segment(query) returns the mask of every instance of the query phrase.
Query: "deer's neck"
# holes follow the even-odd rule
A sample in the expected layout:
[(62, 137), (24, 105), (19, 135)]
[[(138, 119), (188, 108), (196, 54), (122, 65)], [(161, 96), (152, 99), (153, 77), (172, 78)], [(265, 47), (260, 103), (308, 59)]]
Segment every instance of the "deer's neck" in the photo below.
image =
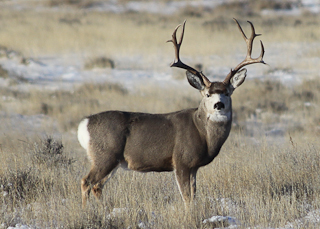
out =
[(208, 115), (208, 113), (200, 106), (194, 115), (194, 122), (197, 127), (200, 134), (204, 138), (207, 143), (208, 149), (208, 155), (215, 157), (219, 152), (222, 146), (228, 137), (231, 129), (232, 117), (232, 109), (224, 115), (218, 114), (214, 114)]

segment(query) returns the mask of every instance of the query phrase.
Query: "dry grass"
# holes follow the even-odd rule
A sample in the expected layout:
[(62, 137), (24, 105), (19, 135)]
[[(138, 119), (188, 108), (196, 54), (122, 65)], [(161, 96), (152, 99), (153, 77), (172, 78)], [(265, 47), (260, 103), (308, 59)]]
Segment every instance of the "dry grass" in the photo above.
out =
[[(28, 92), (24, 92), (14, 89), (3, 89), (0, 94), (4, 100), (1, 105), (1, 109), (5, 112), (9, 113), (11, 112), (26, 115), (44, 114), (49, 116), (58, 121), (60, 127), (62, 131), (75, 130), (80, 119), (87, 115), (100, 112), (107, 110), (119, 110), (156, 113), (165, 113), (198, 106), (201, 96), (192, 87), (185, 89), (184, 85), (182, 90), (177, 90), (173, 87), (160, 87), (147, 85), (141, 86), (134, 91), (129, 91), (120, 85), (107, 83), (101, 84), (88, 83), (76, 88), (72, 91), (56, 91), (50, 92), (39, 90), (32, 90)], [(288, 133), (293, 134), (299, 132), (314, 134), (319, 134), (320, 129), (319, 125), (320, 113), (319, 105), (320, 95), (320, 84), (319, 80), (307, 80), (300, 84), (293, 87), (287, 87), (277, 81), (272, 81), (248, 80), (240, 88), (236, 90), (233, 96), (234, 124), (239, 127), (245, 127), (245, 121), (253, 117), (258, 121), (264, 124), (287, 122), (287, 129)]]
[[(86, 210), (81, 210), (79, 183), (80, 178), (87, 172), (87, 161), (84, 155), (74, 152), (59, 151), (63, 156), (72, 160), (76, 158), (75, 162), (70, 165), (66, 159), (55, 166), (46, 166), (33, 160), (35, 154), (39, 154), (38, 144), (46, 145), (49, 139), (45, 138), (38, 143), (28, 142), (28, 147), (13, 147), (4, 143), (2, 147), (1, 161), (12, 161), (0, 169), (1, 191), (1, 211), (3, 216), (0, 220), (1, 225), (13, 226), (19, 223), (41, 227), (54, 227), (75, 228), (138, 227), (139, 223), (143, 222), (148, 226), (154, 228), (176, 228), (184, 227), (203, 228), (202, 220), (214, 215), (229, 215), (235, 217), (242, 223), (242, 227), (259, 226), (263, 228), (270, 227), (283, 227), (288, 223), (304, 217), (310, 210), (319, 208), (320, 174), (319, 153), (320, 147), (316, 139), (303, 143), (288, 140), (282, 147), (265, 144), (254, 146), (238, 133), (234, 133), (227, 142), (220, 155), (208, 166), (200, 170), (198, 177), (197, 200), (192, 214), (185, 214), (182, 201), (172, 173), (140, 173), (119, 171), (105, 187), (103, 200), (99, 205), (92, 197)], [(56, 160), (55, 154), (48, 153), (56, 148), (46, 148), (48, 157), (52, 156), (52, 161)], [(316, 224), (304, 224), (302, 228), (313, 228), (320, 225)], [(120, 213), (108, 215), (115, 208), (120, 208)]]
[[(241, 123), (253, 115), (267, 125), (270, 120), (264, 120), (262, 114), (271, 113), (279, 117), (295, 112), (295, 119), (301, 119), (302, 130), (289, 132), (281, 146), (269, 144), (267, 139), (256, 137), (257, 144), (253, 144), (243, 131), (234, 129), (218, 157), (208, 166), (199, 170), (197, 200), (192, 214), (185, 214), (182, 201), (172, 173), (142, 173), (118, 171), (105, 188), (103, 201), (98, 205), (92, 197), (87, 210), (81, 210), (80, 180), (89, 170), (89, 163), (83, 150), (75, 140), (74, 130), (81, 116), (109, 109), (156, 112), (166, 112), (196, 106), (199, 96), (192, 88), (195, 98), (186, 92), (173, 96), (176, 92), (147, 87), (135, 92), (128, 91), (118, 85), (110, 84), (97, 85), (86, 84), (72, 92), (45, 92), (35, 91), (25, 94), (8, 90), (2, 96), (12, 96), (16, 102), (2, 105), (4, 110), (15, 105), (18, 113), (30, 112), (27, 107), (33, 106), (32, 113), (45, 113), (57, 120), (65, 131), (73, 133), (73, 137), (62, 142), (56, 138), (33, 136), (23, 137), (24, 133), (9, 133), (1, 137), (1, 154), (0, 159), (3, 163), (0, 171), (1, 191), (0, 205), (3, 216), (0, 223), (9, 227), (19, 223), (41, 227), (88, 228), (120, 228), (135, 227), (142, 222), (152, 228), (177, 228), (184, 227), (201, 228), (206, 226), (200, 222), (213, 215), (229, 215), (236, 218), (242, 223), (241, 227), (259, 226), (264, 227), (284, 227), (288, 222), (296, 223), (311, 211), (320, 207), (319, 152), (320, 146), (316, 139), (319, 134), (319, 109), (316, 105), (319, 101), (319, 81), (307, 81), (295, 88), (287, 88), (277, 82), (249, 80), (235, 92), (233, 103), (237, 122)], [(320, 225), (305, 222), (302, 228), (313, 228)], [(115, 208), (120, 208), (120, 213), (109, 215)], [(315, 106), (305, 107), (306, 101)], [(26, 139), (21, 141), (15, 139)]]
[[(60, 11), (9, 11), (5, 9), (0, 11), (1, 20), (0, 25), (2, 29), (0, 35), (1, 45), (21, 51), (24, 55), (36, 57), (41, 55), (69, 53), (74, 52), (97, 56), (107, 55), (109, 57), (134, 55), (138, 53), (142, 56), (156, 56), (160, 59), (171, 51), (171, 46), (164, 43), (170, 38), (172, 29), (184, 19), (188, 19), (185, 41), (185, 47), (182, 51), (185, 56), (197, 54), (198, 56), (216, 54), (230, 57), (238, 47), (243, 47), (243, 43), (231, 17), (238, 17), (253, 21), (258, 31), (264, 34), (263, 40), (265, 44), (284, 41), (283, 34), (286, 34), (285, 42), (310, 42), (319, 40), (320, 34), (318, 27), (320, 22), (319, 18), (313, 15), (303, 15), (299, 17), (266, 16), (262, 17), (257, 14), (245, 14), (230, 10), (227, 16), (224, 12), (227, 10), (218, 8), (200, 17), (188, 16), (184, 12), (171, 16), (129, 13), (125, 14), (115, 14), (95, 12), (88, 12), (84, 10), (74, 9), (70, 12)], [(244, 21), (240, 20), (246, 31), (247, 27)]]
[(97, 12), (88, 14), (81, 11), (72, 11), (71, 13), (57, 12), (9, 12), (2, 10), (1, 15), (5, 20), (1, 22), (1, 27), (6, 29), (0, 33), (1, 44), (21, 51), (27, 56), (36, 56), (46, 54), (51, 54), (76, 52), (99, 55), (131, 55), (139, 50), (143, 53), (148, 53), (159, 52), (160, 43), (162, 46), (168, 38), (168, 34), (164, 34), (165, 29), (150, 25), (137, 25), (135, 21), (121, 15), (111, 15)]
[(255, 80), (246, 82), (239, 90), (235, 91), (233, 103), (235, 113), (234, 116), (234, 122), (239, 124), (240, 126), (243, 121), (252, 118), (266, 125), (272, 123), (286, 123), (287, 133), (294, 134), (308, 133), (312, 135), (319, 135), (320, 128), (319, 124), (320, 110), (319, 104), (320, 98), (319, 90), (320, 84), (319, 78), (314, 80), (306, 80), (301, 84), (291, 87), (287, 87), (280, 83), (281, 82), (264, 80), (265, 81)]
[(193, 93), (194, 97), (188, 95), (193, 89), (175, 92), (173, 88), (169, 89), (157, 87), (153, 88), (146, 85), (135, 92), (131, 92), (117, 84), (103, 83), (105, 84), (95, 84), (89, 83), (81, 86), (72, 91), (58, 91), (50, 92), (35, 90), (28, 92), (22, 92), (15, 90), (6, 89), (1, 91), (0, 94), (6, 99), (2, 104), (2, 110), (8, 113), (12, 112), (27, 115), (44, 114), (52, 117), (59, 122), (60, 127), (64, 131), (68, 131), (77, 127), (79, 120), (85, 116), (107, 110), (120, 110), (142, 112), (161, 113), (172, 112), (178, 109), (182, 109), (197, 106), (201, 96), (196, 92)]
[[(150, 228), (204, 228), (202, 220), (214, 215), (229, 215), (238, 219), (241, 223), (240, 227), (283, 227), (290, 221), (294, 228), (319, 228), (319, 222), (297, 221), (313, 210), (320, 208), (319, 152), (320, 116), (320, 80), (316, 78), (288, 88), (279, 82), (270, 81), (248, 80), (233, 94), (234, 118), (234, 128), (219, 156), (208, 166), (199, 170), (197, 198), (192, 214), (185, 214), (182, 201), (172, 173), (140, 173), (120, 171), (110, 180), (103, 192), (103, 201), (97, 204), (92, 197), (87, 209), (81, 210), (80, 179), (89, 171), (89, 162), (76, 140), (75, 129), (80, 119), (86, 115), (112, 109), (158, 113), (168, 112), (198, 106), (200, 95), (192, 88), (180, 90), (173, 88), (142, 86), (132, 92), (117, 84), (85, 84), (70, 91), (53, 91), (33, 90), (25, 92), (9, 87), (0, 89), (1, 111), (6, 114), (15, 113), (29, 115), (43, 114), (57, 121), (64, 138), (60, 139), (23, 131), (23, 127), (17, 132), (2, 127), (0, 139), (0, 228), (22, 224), (31, 225), (38, 228), (137, 228), (142, 221)], [(214, 11), (186, 8), (176, 15), (170, 16), (129, 13), (125, 15), (117, 15), (94, 12), (89, 13), (80, 8), (85, 1), (66, 1), (81, 5), (69, 12), (11, 11), (0, 9), (0, 35), (1, 45), (21, 52), (25, 56), (54, 55), (68, 53), (79, 53), (89, 60), (101, 57), (115, 58), (139, 55), (146, 59), (153, 59), (159, 65), (172, 59), (172, 47), (163, 43), (169, 39), (173, 28), (184, 19), (188, 19), (183, 55), (192, 62), (201, 62), (206, 67), (213, 53), (219, 56), (218, 64), (232, 66), (238, 57), (230, 58), (238, 50), (243, 53), (244, 44), (232, 20), (232, 16), (253, 20), (258, 32), (264, 33), (263, 40), (266, 46), (278, 48), (284, 44), (289, 48), (280, 60), (297, 54), (294, 44), (301, 42), (313, 42), (315, 48), (305, 48), (297, 55), (316, 58), (319, 51), (317, 43), (320, 37), (318, 17), (306, 14), (300, 17), (262, 17), (254, 12), (264, 7), (265, 0), (258, 6), (252, 6), (248, 12), (238, 12), (237, 7), (224, 6)], [(264, 125), (283, 123), (287, 126), (280, 146), (269, 143), (270, 139), (254, 136), (254, 142), (246, 131), (247, 121), (252, 119)], [(289, 63), (276, 61), (272, 69), (281, 68), (295, 69)], [(123, 211), (113, 216), (108, 214), (116, 207)], [(0, 77), (12, 77), (3, 69)], [(45, 123), (44, 128), (50, 131), (52, 123)], [(267, 49), (266, 57), (277, 55)], [(311, 64), (300, 61), (299, 66), (307, 67)], [(52, 4), (60, 4), (59, 0), (52, 0)], [(225, 9), (231, 10), (226, 16)], [(246, 31), (248, 27), (241, 21)]]

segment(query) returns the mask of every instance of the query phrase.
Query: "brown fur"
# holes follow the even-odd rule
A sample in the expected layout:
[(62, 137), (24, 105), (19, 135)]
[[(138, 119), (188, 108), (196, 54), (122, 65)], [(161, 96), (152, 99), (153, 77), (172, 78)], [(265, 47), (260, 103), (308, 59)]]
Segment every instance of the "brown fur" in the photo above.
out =
[[(156, 114), (136, 113), (117, 111), (110, 111), (104, 112), (87, 117), (89, 121), (87, 126), (90, 138), (88, 154), (92, 161), (92, 167), (88, 175), (82, 179), (82, 193), (84, 206), (91, 189), (97, 198), (100, 198), (104, 184), (109, 178), (111, 172), (121, 164), (132, 170), (143, 172), (150, 172), (175, 171), (178, 184), (184, 201), (188, 204), (194, 197), (196, 190), (196, 175), (198, 168), (208, 164), (217, 156), (231, 129), (231, 119), (226, 122), (214, 122), (206, 118), (207, 112), (201, 104), (199, 108), (189, 109), (167, 114)], [(209, 91), (212, 93), (226, 93), (227, 89), (222, 83), (213, 83)]]

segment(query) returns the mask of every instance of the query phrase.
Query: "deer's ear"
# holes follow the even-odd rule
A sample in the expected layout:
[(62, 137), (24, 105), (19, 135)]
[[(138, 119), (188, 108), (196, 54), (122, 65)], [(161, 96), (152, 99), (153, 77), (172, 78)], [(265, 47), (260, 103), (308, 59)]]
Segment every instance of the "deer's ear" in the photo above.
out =
[(233, 89), (237, 88), (238, 87), (244, 82), (246, 77), (247, 69), (245, 69), (245, 68), (241, 70), (234, 75), (230, 80), (230, 84), (232, 85)]
[(200, 79), (197, 75), (195, 75), (188, 71), (186, 71), (186, 74), (189, 84), (195, 88), (201, 91), (204, 90), (205, 86), (203, 81), (201, 77)]

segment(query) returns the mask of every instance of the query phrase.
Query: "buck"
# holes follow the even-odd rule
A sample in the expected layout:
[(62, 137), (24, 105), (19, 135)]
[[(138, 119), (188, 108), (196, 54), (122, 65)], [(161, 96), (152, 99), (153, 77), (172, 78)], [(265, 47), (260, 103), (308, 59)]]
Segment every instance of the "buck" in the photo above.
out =
[(181, 35), (178, 43), (176, 35), (178, 29), (181, 25), (177, 26), (172, 35), (172, 40), (167, 41), (173, 43), (175, 51), (175, 59), (171, 66), (187, 70), (186, 74), (189, 84), (199, 90), (203, 97), (198, 108), (188, 109), (165, 114), (156, 114), (116, 111), (108, 111), (88, 116), (81, 121), (78, 128), (78, 139), (81, 145), (85, 149), (92, 164), (90, 172), (81, 180), (82, 202), (84, 208), (91, 189), (97, 199), (100, 199), (104, 185), (119, 167), (140, 172), (152, 172), (174, 171), (179, 190), (186, 206), (194, 199), (196, 191), (196, 175), (199, 168), (208, 164), (216, 157), (230, 132), (232, 120), (232, 109), (231, 96), (234, 90), (244, 82), (247, 70), (243, 67), (250, 64), (263, 63), (264, 48), (261, 40), (261, 55), (257, 58), (251, 57), (254, 38), (261, 34), (256, 34), (253, 24), (248, 21), (251, 27), (251, 36), (247, 38), (238, 21), (234, 19), (247, 45), (247, 54), (244, 60), (228, 73), (225, 79), (221, 82), (212, 82), (201, 72), (181, 62), (179, 54), (185, 30), (185, 22), (183, 23)]

